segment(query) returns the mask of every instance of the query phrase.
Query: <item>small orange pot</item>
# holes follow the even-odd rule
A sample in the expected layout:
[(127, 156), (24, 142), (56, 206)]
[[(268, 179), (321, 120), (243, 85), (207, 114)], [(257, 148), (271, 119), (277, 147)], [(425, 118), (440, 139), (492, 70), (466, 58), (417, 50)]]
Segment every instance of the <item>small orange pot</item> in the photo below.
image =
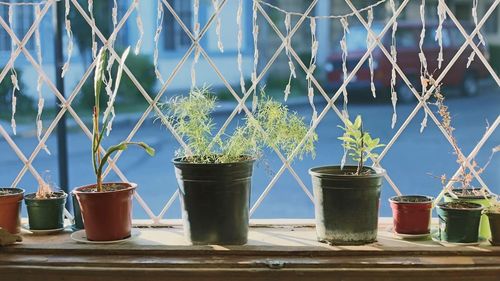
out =
[(86, 233), (87, 239), (91, 241), (107, 241), (120, 240), (129, 237), (131, 233), (132, 220), (131, 216), (132, 208), (132, 197), (137, 186), (135, 183), (103, 183), (104, 186), (116, 185), (122, 187), (123, 189), (112, 191), (99, 192), (91, 191), (91, 189), (95, 188), (95, 184), (76, 188), (73, 192), (76, 196), (79, 203)]
[(1, 227), (10, 233), (15, 234), (20, 233), (20, 212), (23, 198), (25, 190), (17, 188), (0, 188), (0, 227)]

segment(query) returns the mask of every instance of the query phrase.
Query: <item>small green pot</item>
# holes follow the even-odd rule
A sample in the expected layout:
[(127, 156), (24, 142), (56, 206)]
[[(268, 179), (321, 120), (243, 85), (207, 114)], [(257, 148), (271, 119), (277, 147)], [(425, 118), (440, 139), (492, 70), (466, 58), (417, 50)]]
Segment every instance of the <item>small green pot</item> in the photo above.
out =
[(24, 199), (27, 207), (28, 212), (29, 224), (30, 229), (35, 230), (47, 230), (60, 229), (64, 227), (64, 221), (63, 217), (67, 194), (63, 192), (53, 192), (55, 198), (43, 199), (36, 199), (36, 193), (27, 194)]
[(491, 232), (491, 238), (490, 242), (494, 245), (500, 245), (500, 213), (488, 213), (486, 214), (489, 220), (489, 224)]
[(454, 243), (473, 243), (478, 241), (479, 225), (483, 206), (479, 204), (466, 202), (442, 202), (437, 205), (436, 208), (439, 221), (438, 238), (442, 241)]
[[(473, 194), (474, 191), (479, 191), (479, 188), (472, 189), (466, 189), (464, 193), (468, 195), (461, 195), (463, 190), (461, 189), (453, 189), (452, 192), (457, 195), (459, 200), (465, 202), (474, 203), (479, 204), (486, 208), (490, 206), (494, 200), (493, 196), (491, 194), (487, 194), (487, 199), (483, 196)], [(479, 236), (483, 238), (487, 239), (491, 238), (491, 234), (489, 222), (488, 218), (485, 214), (481, 216), (479, 230)], [(444, 199), (445, 202), (455, 202), (458, 200), (453, 198), (449, 193), (446, 193)]]
[(315, 206), (316, 229), (318, 240), (322, 242), (339, 245), (354, 245), (370, 243), (376, 241), (377, 237), (379, 208), (380, 200), (380, 188), (382, 184), (383, 170), (365, 167), (366, 174), (360, 175), (353, 175), (356, 171), (356, 166), (346, 166), (342, 169), (338, 166), (324, 166), (310, 169), (309, 172), (312, 178)]

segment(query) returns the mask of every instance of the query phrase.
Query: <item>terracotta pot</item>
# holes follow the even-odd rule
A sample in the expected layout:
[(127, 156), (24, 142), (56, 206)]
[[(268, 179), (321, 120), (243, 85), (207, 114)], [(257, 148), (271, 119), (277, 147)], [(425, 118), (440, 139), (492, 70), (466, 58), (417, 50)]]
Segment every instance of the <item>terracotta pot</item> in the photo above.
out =
[(20, 211), (25, 190), (17, 188), (0, 188), (0, 191), (10, 191), (10, 193), (5, 195), (0, 195), (0, 227), (13, 234), (16, 234), (20, 232)]
[(430, 224), (433, 198), (431, 197), (419, 195), (408, 195), (406, 196), (395, 196), (390, 198), (389, 200), (393, 214), (393, 220), (394, 232), (401, 234), (410, 234), (414, 235), (421, 234), (426, 234), (430, 233)]
[(131, 216), (132, 208), (132, 197), (137, 186), (135, 183), (103, 183), (104, 186), (117, 185), (124, 188), (119, 190), (102, 192), (97, 192), (89, 191), (96, 185), (90, 185), (77, 188), (73, 191), (77, 198), (80, 206), (87, 238), (92, 241), (107, 241), (120, 240), (129, 237), (131, 233), (132, 220)]

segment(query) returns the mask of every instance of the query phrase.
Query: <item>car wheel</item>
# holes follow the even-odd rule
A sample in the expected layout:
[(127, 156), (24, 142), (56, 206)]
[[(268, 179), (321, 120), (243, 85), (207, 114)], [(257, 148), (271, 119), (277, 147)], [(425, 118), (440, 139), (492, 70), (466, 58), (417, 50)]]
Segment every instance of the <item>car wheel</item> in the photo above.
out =
[(410, 89), (406, 84), (407, 83), (402, 83), (397, 87), (396, 92), (397, 90), (398, 101), (399, 101), (405, 104), (415, 101), (416, 99), (413, 93)]
[(462, 95), (470, 97), (478, 95), (479, 90), (478, 81), (478, 80), (475, 75), (471, 74), (466, 74), (462, 83)]

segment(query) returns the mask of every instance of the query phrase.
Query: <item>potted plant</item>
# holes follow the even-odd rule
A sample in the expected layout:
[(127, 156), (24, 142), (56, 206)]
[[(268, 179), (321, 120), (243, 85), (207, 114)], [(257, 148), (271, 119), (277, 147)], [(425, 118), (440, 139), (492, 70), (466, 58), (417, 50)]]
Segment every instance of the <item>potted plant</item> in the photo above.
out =
[(258, 157), (264, 147), (279, 148), (288, 157), (292, 157), (292, 152), (307, 135), (302, 147), (298, 147), (296, 154), (300, 159), (304, 153), (314, 153), (314, 142), (317, 138), (315, 134), (307, 134), (308, 128), (301, 117), (294, 112), (290, 112), (284, 105), (262, 95), (253, 117), (245, 118), (243, 125), (238, 125), (232, 134), (213, 134), (214, 124), (210, 116), (216, 106), (216, 100), (207, 88), (194, 89), (186, 96), (175, 97), (163, 105), (167, 118), (161, 120), (165, 123), (173, 124), (176, 131), (187, 143), (187, 147), (182, 148), (173, 160), (182, 204), (182, 213), (185, 236), (189, 242), (196, 245), (209, 244), (241, 245), (247, 243), (252, 170), (254, 162)]
[(20, 213), (23, 197), (25, 190), (18, 188), (0, 188), (0, 227), (12, 234), (20, 233)]
[[(444, 96), (441, 92), (441, 84), (437, 83), (430, 74), (427, 77), (423, 78), (424, 88), (430, 85), (434, 90), (431, 95), (435, 101), (430, 103), (438, 108), (438, 112), (441, 118), (441, 126), (450, 137), (453, 150), (457, 158), (457, 162), (460, 166), (458, 176), (448, 179), (445, 174), (440, 177), (444, 188), (446, 188), (447, 183), (457, 184), (461, 185), (445, 192), (444, 201), (436, 205), (439, 222), (438, 234), (436, 238), (441, 241), (455, 243), (477, 243), (479, 239), (479, 235), (484, 238), (488, 238), (491, 236), (486, 215), (481, 216), (482, 209), (489, 206), (493, 197), (488, 193), (486, 189), (473, 187), (472, 182), (474, 178), (474, 172), (480, 174), (488, 166), (489, 162), (483, 167), (479, 167), (476, 161), (472, 160), (470, 166), (468, 164), (469, 160), (462, 154), (453, 133), (454, 129), (451, 124), (451, 115), (447, 107), (444, 103)], [(495, 151), (493, 150), (490, 160)]]
[(433, 204), (433, 198), (428, 196), (420, 195), (404, 195), (400, 196), (392, 196), (389, 200), (393, 215), (393, 230), (395, 234), (405, 237), (418, 237), (430, 234), (430, 227)]
[(383, 146), (378, 138), (374, 139), (364, 130), (361, 116), (357, 116), (354, 122), (345, 119), (344, 127), (338, 126), (344, 130), (343, 136), (338, 138), (343, 141), (344, 149), (352, 159), (358, 162), (357, 166), (350, 166), (344, 165), (316, 167), (309, 170), (312, 179), (315, 203), (316, 230), (319, 241), (335, 244), (364, 244), (376, 241), (377, 235), (380, 189), (385, 171), (379, 168), (365, 166), (365, 161), (370, 158), (378, 157), (372, 151), (377, 148)]
[[(107, 52), (104, 46), (99, 52), (97, 59), (94, 82), (95, 98), (95, 105), (93, 111), (93, 130), (92, 153), (93, 167), (96, 177), (96, 184), (93, 184), (76, 188), (73, 192), (76, 196), (81, 210), (87, 239), (93, 241), (107, 241), (120, 240), (131, 236), (131, 223), (132, 197), (137, 185), (134, 183), (103, 183), (103, 170), (112, 154), (118, 151), (125, 150), (131, 145), (141, 146), (149, 155), (154, 156), (154, 149), (142, 142), (122, 142), (116, 145), (111, 146), (107, 149), (102, 157), (99, 150), (105, 133), (109, 133), (112, 120), (113, 111), (113, 106), (119, 86), (125, 60), (129, 52), (129, 47), (124, 51), (114, 80), (109, 76), (106, 83), (114, 82), (114, 89), (109, 98), (108, 106), (103, 115), (103, 124), (100, 129), (100, 94), (105, 78), (107, 59)], [(110, 89), (111, 85), (106, 85)]]
[(29, 223), (29, 229), (34, 231), (39, 230), (62, 230), (64, 227), (64, 211), (67, 195), (64, 191), (54, 192), (51, 186), (42, 179), (38, 179), (38, 189), (36, 193), (32, 193), (24, 195), (24, 200), (27, 207)]
[(490, 243), (496, 246), (500, 245), (500, 203), (497, 198), (497, 201), (496, 201), (489, 206), (484, 209), (484, 214), (488, 216), (491, 235)]

